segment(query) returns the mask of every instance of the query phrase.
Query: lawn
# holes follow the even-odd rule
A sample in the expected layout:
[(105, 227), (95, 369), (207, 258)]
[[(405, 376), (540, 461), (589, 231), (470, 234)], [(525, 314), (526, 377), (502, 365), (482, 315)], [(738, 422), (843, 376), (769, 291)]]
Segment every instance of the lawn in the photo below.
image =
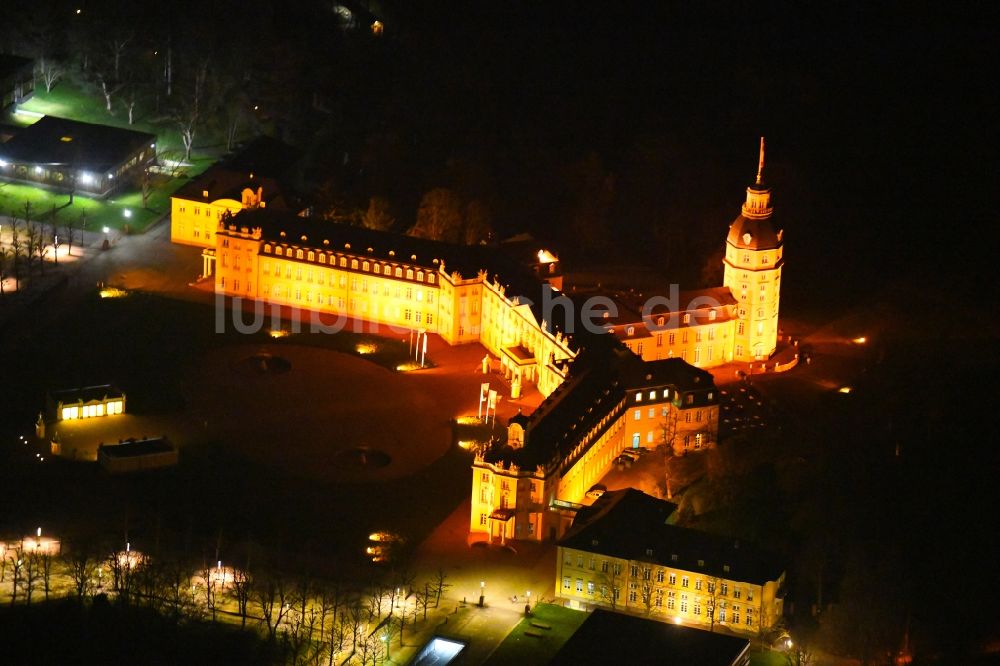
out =
[[(146, 208), (142, 207), (142, 196), (138, 188), (129, 189), (102, 200), (77, 193), (73, 205), (68, 205), (69, 197), (67, 193), (22, 184), (0, 183), (0, 215), (16, 212), (22, 217), (26, 200), (32, 203), (33, 219), (46, 219), (55, 207), (58, 222), (62, 225), (71, 220), (78, 224), (85, 219), (87, 230), (97, 230), (106, 226), (113, 229), (140, 232), (169, 212), (170, 197), (180, 186), (212, 165), (224, 152), (224, 146), (216, 143), (196, 145), (189, 162), (176, 177), (165, 175), (155, 176)], [(155, 117), (137, 108), (135, 124), (129, 125), (125, 109), (118, 108), (114, 116), (107, 113), (102, 98), (96, 91), (90, 92), (74, 81), (64, 79), (49, 94), (40, 89), (10, 117), (11, 123), (25, 125), (33, 123), (42, 115), (51, 115), (86, 122), (120, 127), (152, 133), (157, 136), (158, 159), (161, 163), (181, 161), (183, 155), (183, 146), (175, 123), (165, 116)], [(209, 142), (212, 138), (203, 134)]]
[(758, 647), (751, 647), (749, 666), (789, 666), (790, 662), (786, 653), (772, 650), (761, 651)]
[[(552, 604), (537, 604), (533, 610), (532, 616), (524, 619), (517, 625), (497, 648), (486, 663), (490, 665), (517, 664), (523, 666), (548, 664), (562, 646), (587, 618), (587, 613)], [(552, 628), (544, 629), (533, 626), (532, 622), (545, 625)], [(539, 637), (527, 635), (528, 631), (542, 635)]]

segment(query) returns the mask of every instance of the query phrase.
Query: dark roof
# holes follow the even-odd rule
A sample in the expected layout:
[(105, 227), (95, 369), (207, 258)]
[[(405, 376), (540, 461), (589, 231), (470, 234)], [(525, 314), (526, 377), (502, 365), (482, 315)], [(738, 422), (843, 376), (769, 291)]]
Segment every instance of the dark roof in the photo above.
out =
[[(244, 189), (249, 188), (255, 191), (262, 186), (264, 201), (270, 206), (286, 206), (294, 209), (290, 185), (291, 173), (300, 156), (299, 151), (271, 137), (262, 136), (256, 138), (242, 148), (177, 190), (173, 196), (189, 200), (199, 200), (209, 202), (224, 198), (240, 201)], [(203, 196), (207, 190), (208, 196)]]
[[(771, 216), (765, 218), (747, 217), (741, 213), (731, 225), (727, 239), (728, 243), (736, 248), (743, 249), (759, 250), (774, 249), (780, 246), (782, 242), (779, 233), (775, 231)], [(744, 237), (746, 233), (750, 235), (748, 243)]]
[(627, 389), (636, 389), (657, 386), (669, 385), (682, 392), (715, 389), (714, 376), (708, 371), (694, 366), (679, 358), (673, 358), (650, 361), (642, 361), (639, 357), (632, 355), (636, 361), (622, 360), (620, 374)]
[(53, 401), (65, 403), (76, 402), (81, 399), (83, 402), (100, 401), (109, 398), (119, 398), (124, 396), (123, 392), (112, 385), (106, 384), (70, 389), (59, 390), (50, 392), (50, 396)]
[(107, 457), (120, 458), (134, 457), (159, 453), (173, 452), (174, 446), (164, 437), (159, 438), (150, 438), (138, 440), (132, 439), (116, 444), (102, 444), (99, 448), (99, 454)]
[(559, 546), (690, 571), (732, 580), (760, 584), (777, 580), (784, 570), (775, 556), (738, 541), (666, 523), (667, 519), (677, 506), (631, 488), (606, 493), (592, 505), (579, 511)]
[(732, 666), (740, 662), (749, 649), (749, 640), (741, 638), (600, 609), (595, 609), (562, 647), (550, 663), (557, 664), (634, 664), (672, 666)]
[(0, 146), (0, 156), (9, 162), (45, 165), (61, 165), (94, 171), (99, 173), (112, 170), (145, 145), (154, 144), (157, 137), (148, 133), (108, 126), (80, 122), (68, 119), (45, 116), (35, 123), (22, 129), (11, 139)]
[(524, 447), (516, 449), (505, 446), (492, 448), (483, 456), (486, 462), (506, 461), (525, 469), (531, 469), (558, 459), (563, 466), (576, 461), (569, 457), (576, 445), (595, 425), (624, 399), (624, 391), (607, 364), (600, 365), (588, 363), (589, 349), (585, 349), (570, 366), (570, 375), (539, 406), (527, 419)]
[(3, 81), (26, 70), (29, 75), (34, 62), (32, 59), (10, 54), (0, 54), (0, 81)]
[(630, 352), (612, 335), (594, 334), (585, 336), (582, 350), (569, 367), (569, 376), (525, 419), (521, 417), (525, 430), (525, 446), (515, 449), (505, 445), (493, 447), (484, 454), (484, 461), (493, 463), (502, 461), (515, 464), (524, 469), (531, 469), (558, 460), (563, 468), (573, 465), (577, 458), (570, 454), (586, 434), (607, 415), (620, 406), (628, 390), (653, 386), (671, 386), (679, 391), (712, 390), (715, 386), (711, 372), (694, 367), (680, 358), (646, 362)]

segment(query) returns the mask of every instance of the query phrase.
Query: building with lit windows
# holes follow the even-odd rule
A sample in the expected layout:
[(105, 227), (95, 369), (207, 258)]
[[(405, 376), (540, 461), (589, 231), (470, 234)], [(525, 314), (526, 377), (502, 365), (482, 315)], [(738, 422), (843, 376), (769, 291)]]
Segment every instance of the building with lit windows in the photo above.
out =
[(606, 493), (591, 506), (580, 510), (567, 534), (558, 542), (556, 594), (578, 607), (607, 607), (680, 624), (726, 628), (734, 632), (753, 633), (772, 627), (782, 616), (785, 572), (774, 556), (737, 541), (671, 524), (677, 506), (630, 488)]
[(126, 397), (122, 391), (110, 385), (98, 385), (94, 386), (51, 392), (48, 397), (47, 406), (48, 419), (53, 420), (71, 420), (105, 416), (111, 416), (124, 413)]
[(301, 217), (290, 211), (254, 208), (220, 219), (215, 234), (215, 247), (204, 254), (207, 273), (214, 275), (216, 293), (307, 309), (393, 327), (439, 334), (449, 344), (479, 342), (498, 359), (504, 375), (515, 383), (532, 383), (546, 396), (561, 384), (567, 374), (565, 362), (577, 354), (563, 326), (545, 321), (543, 309), (550, 284), (540, 277), (548, 274), (553, 261), (540, 262), (532, 270), (493, 247), (462, 246)]
[(710, 373), (674, 358), (644, 363), (609, 336), (594, 336), (570, 366), (568, 378), (529, 415), (517, 415), (509, 421), (507, 442), (478, 452), (474, 460), (470, 532), (473, 539), (503, 542), (509, 539), (554, 540), (566, 533), (588, 490), (612, 469), (615, 460), (625, 449), (670, 446), (677, 455), (713, 446), (718, 430), (718, 392)]
[[(171, 197), (171, 242), (207, 248), (215, 248), (214, 232), (225, 214), (233, 215), (243, 209), (268, 207), (278, 210), (302, 211), (303, 207), (287, 183), (289, 173), (299, 156), (292, 148), (270, 137), (261, 136), (180, 188)], [(210, 275), (207, 264), (202, 275)]]
[(16, 134), (5, 143), (0, 144), (0, 178), (71, 192), (81, 192), (100, 197), (108, 196), (131, 178), (135, 177), (156, 160), (155, 136), (145, 132), (48, 116), (44, 116), (34, 124), (18, 129)]
[(545, 399), (531, 415), (517, 414), (509, 423), (507, 440), (477, 451), (472, 468), (471, 540), (559, 539), (569, 527), (588, 490), (608, 472), (623, 449), (669, 447), (678, 455), (713, 447), (718, 434), (718, 391), (707, 368), (729, 362), (763, 359), (775, 351), (782, 235), (771, 227), (770, 191), (762, 185), (763, 140), (757, 179), (748, 191), (742, 214), (729, 226), (724, 287), (669, 295), (641, 308), (606, 300), (596, 308), (564, 295), (558, 257), (523, 238), (519, 251), (489, 246), (461, 246), (302, 217), (290, 209), (239, 203), (205, 217), (205, 224), (214, 224), (214, 233), (203, 253), (204, 274), (213, 276), (216, 293), (366, 321), (372, 324), (438, 334), (449, 344), (478, 343), (486, 347), (516, 393), (524, 383), (536, 386)]
[(714, 367), (733, 362), (763, 361), (776, 352), (780, 287), (783, 262), (783, 230), (774, 227), (770, 188), (763, 183), (764, 141), (761, 137), (758, 171), (755, 182), (747, 188), (741, 212), (730, 225), (725, 247), (723, 287), (659, 295), (657, 299), (644, 302), (633, 294), (615, 295), (616, 312), (608, 313), (606, 328), (632, 351), (646, 360), (680, 358), (698, 367)]

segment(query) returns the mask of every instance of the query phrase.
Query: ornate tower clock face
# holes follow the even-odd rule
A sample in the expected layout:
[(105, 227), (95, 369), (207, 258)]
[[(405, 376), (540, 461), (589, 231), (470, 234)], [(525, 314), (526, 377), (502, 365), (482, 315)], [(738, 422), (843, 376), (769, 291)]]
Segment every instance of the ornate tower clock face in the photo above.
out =
[(743, 234), (743, 239), (744, 243), (749, 245), (752, 239), (752, 237), (751, 233), (747, 232)]

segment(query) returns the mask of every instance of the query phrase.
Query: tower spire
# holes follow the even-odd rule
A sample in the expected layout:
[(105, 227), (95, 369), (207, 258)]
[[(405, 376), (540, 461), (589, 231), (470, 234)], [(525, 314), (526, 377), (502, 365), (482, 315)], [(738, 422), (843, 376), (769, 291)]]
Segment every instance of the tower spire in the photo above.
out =
[(758, 170), (756, 178), (756, 184), (760, 185), (762, 181), (762, 173), (764, 165), (765, 151), (765, 140), (763, 136), (760, 137), (759, 161)]

